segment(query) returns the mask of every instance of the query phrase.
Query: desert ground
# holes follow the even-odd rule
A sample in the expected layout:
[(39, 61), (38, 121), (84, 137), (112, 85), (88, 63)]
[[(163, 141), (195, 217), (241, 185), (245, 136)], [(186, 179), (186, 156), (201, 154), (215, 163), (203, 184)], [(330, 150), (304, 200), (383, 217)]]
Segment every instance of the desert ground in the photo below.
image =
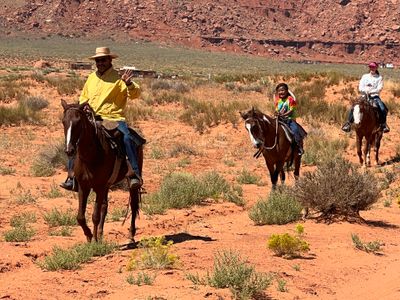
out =
[[(3, 68), (0, 72), (2, 82), (15, 81), (24, 94), (45, 98), (49, 104), (39, 112), (41, 122), (24, 121), (0, 125), (0, 236), (0, 299), (232, 299), (233, 295), (227, 288), (221, 289), (194, 283), (186, 277), (188, 273), (203, 276), (212, 271), (215, 255), (221, 251), (234, 250), (259, 272), (274, 274), (271, 283), (257, 299), (400, 299), (399, 273), (400, 265), (400, 221), (398, 164), (400, 120), (395, 112), (389, 114), (388, 121), (391, 131), (383, 137), (380, 158), (382, 165), (376, 166), (374, 161), (369, 169), (358, 166), (360, 172), (372, 172), (380, 181), (389, 173), (393, 175), (370, 210), (360, 212), (366, 222), (361, 224), (342, 221), (328, 224), (311, 219), (301, 220), (283, 225), (256, 225), (249, 217), (249, 210), (259, 200), (268, 198), (271, 186), (263, 158), (253, 159), (254, 151), (238, 111), (256, 104), (262, 110), (271, 112), (269, 92), (276, 83), (285, 80), (294, 85), (301, 80), (297, 75), (287, 78), (276, 76), (269, 77), (269, 85), (264, 85), (261, 91), (241, 89), (236, 87), (249, 85), (246, 81), (234, 82), (235, 88), (213, 82), (194, 83), (185, 79), (137, 79), (143, 88), (142, 96), (129, 104), (139, 117), (129, 121), (148, 139), (144, 151), (144, 204), (151, 195), (159, 190), (166, 175), (181, 172), (197, 175), (214, 170), (230, 184), (241, 186), (244, 206), (237, 205), (224, 199), (203, 199), (202, 204), (180, 209), (167, 209), (163, 214), (150, 214), (145, 208), (141, 211), (137, 223), (136, 239), (164, 236), (166, 240), (172, 241), (169, 251), (178, 257), (175, 265), (168, 269), (127, 269), (130, 259), (137, 249), (120, 248), (102, 257), (95, 257), (75, 270), (48, 271), (40, 267), (40, 262), (50, 255), (54, 246), (66, 249), (86, 240), (80, 227), (74, 224), (66, 236), (53, 233), (60, 227), (50, 227), (44, 216), (54, 209), (76, 212), (78, 200), (75, 193), (62, 190), (57, 185), (66, 178), (66, 168), (58, 164), (51, 175), (33, 176), (35, 163), (44, 154), (57, 147), (62, 149), (63, 137), (61, 98), (71, 103), (77, 100), (80, 92), (78, 88), (72, 93), (61, 94), (57, 88), (34, 78), (31, 74), (67, 79), (70, 72), (62, 67), (56, 72), (43, 73), (45, 69), (35, 69), (29, 64), (26, 69)], [(174, 92), (173, 96), (181, 95), (216, 105), (220, 103), (241, 103), (234, 112), (234, 122), (225, 120), (199, 128), (184, 122), (180, 117), (188, 108), (177, 100), (161, 101), (168, 98), (153, 87), (156, 80), (170, 84), (178, 82), (191, 87), (182, 93)], [(345, 140), (347, 145), (340, 155), (358, 165), (355, 149), (355, 135), (342, 133), (339, 122), (321, 122), (300, 116), (299, 121), (310, 134), (305, 143), (305, 151), (312, 151), (312, 133), (319, 130), (327, 140)], [(291, 259), (276, 256), (266, 245), (271, 234), (292, 233), (297, 222), (305, 227), (304, 240), (310, 245), (310, 251), (299, 257)], [(28, 241), (6, 241), (5, 236), (12, 228), (11, 219), (24, 213), (34, 214), (36, 221), (30, 224), (35, 234)], [(106, 221), (104, 239), (122, 245), (128, 241), (129, 220), (122, 225), (123, 215)], [(357, 78), (327, 87), (323, 101), (349, 105), (349, 100), (343, 100), (341, 92), (347, 86), (357, 87)], [(109, 196), (109, 215), (127, 206), (128, 193), (122, 189), (113, 189)], [(350, 235), (355, 233), (364, 241), (379, 241), (382, 247), (378, 253), (369, 253), (355, 248)], [(130, 284), (126, 278), (138, 276), (141, 271), (153, 277), (154, 281), (147, 285)], [(238, 183), (238, 177), (245, 170), (260, 179), (256, 184)], [(385, 87), (383, 98), (398, 104), (399, 99), (393, 96), (391, 90), (397, 83), (392, 81)], [(18, 97), (10, 97), (0, 103), (2, 107), (10, 108), (17, 105)], [(316, 171), (317, 165), (303, 162), (300, 173)], [(294, 177), (290, 171), (286, 184), (293, 187)], [(80, 71), (73, 75), (84, 79), (89, 71)], [(89, 202), (88, 223), (92, 207)]]

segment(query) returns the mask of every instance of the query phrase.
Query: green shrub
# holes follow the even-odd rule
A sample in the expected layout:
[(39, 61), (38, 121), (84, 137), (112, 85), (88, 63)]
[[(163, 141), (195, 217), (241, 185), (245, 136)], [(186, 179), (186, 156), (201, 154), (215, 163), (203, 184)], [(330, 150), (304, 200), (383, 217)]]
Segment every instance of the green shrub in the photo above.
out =
[(172, 240), (167, 242), (163, 236), (161, 237), (157, 237), (145, 238), (141, 239), (138, 245), (139, 251), (133, 252), (131, 257), (127, 265), (127, 270), (130, 271), (137, 268), (142, 269), (170, 269), (174, 268), (178, 261), (178, 256), (170, 253), (170, 249), (173, 244)]
[(55, 87), (60, 95), (72, 95), (76, 93), (77, 91), (81, 91), (85, 82), (85, 80), (76, 76), (71, 76), (73, 77), (65, 77), (67, 78), (59, 77), (45, 77), (45, 79), (50, 85), (51, 86)]
[(35, 230), (30, 227), (30, 226), (26, 224), (23, 224), (10, 230), (5, 232), (4, 234), (4, 238), (6, 242), (26, 242), (30, 240), (35, 234)]
[(273, 234), (268, 240), (267, 246), (271, 250), (278, 256), (282, 256), (286, 258), (291, 258), (300, 257), (302, 253), (309, 251), (309, 246), (307, 242), (303, 240), (298, 236), (293, 236), (287, 233), (282, 234)]
[(144, 272), (139, 272), (136, 278), (131, 274), (130, 273), (126, 279), (129, 284), (134, 285), (142, 286), (143, 285), (151, 285), (154, 283), (155, 277), (156, 276), (151, 276)]
[(63, 192), (61, 192), (61, 191), (56, 183), (53, 181), (50, 187), (50, 191), (45, 195), (49, 198), (57, 198), (63, 196)]
[(126, 107), (125, 114), (128, 123), (133, 124), (138, 121), (141, 120), (146, 120), (154, 115), (154, 111), (153, 108), (144, 106), (139, 103), (134, 102)]
[[(15, 193), (15, 197), (16, 203), (22, 205), (27, 204), (31, 204), (36, 202), (36, 197), (35, 197), (32, 195), (30, 190), (26, 190), (23, 188), (21, 188), (16, 190)], [(14, 193), (14, 191), (11, 192)]]
[(371, 252), (375, 254), (379, 253), (383, 244), (382, 242), (376, 241), (365, 243), (363, 243), (357, 234), (351, 234), (352, 240), (355, 247), (356, 248), (358, 249), (366, 252), (369, 253)]
[(170, 151), (169, 152), (169, 156), (172, 157), (176, 157), (180, 155), (178, 154), (194, 155), (194, 156), (198, 154), (196, 150), (191, 146), (187, 144), (183, 143), (174, 143)]
[(288, 292), (288, 290), (286, 286), (286, 282), (287, 283), (285, 280), (281, 279), (277, 279), (278, 287), (277, 285), (277, 290), (280, 292)]
[(23, 98), (22, 103), (28, 108), (33, 111), (39, 111), (47, 107), (48, 107), (49, 103), (48, 100), (45, 99), (41, 96), (30, 96)]
[(60, 211), (56, 208), (53, 208), (51, 211), (43, 214), (44, 221), (50, 226), (48, 227), (67, 226), (72, 226), (77, 225), (76, 215), (73, 213), (71, 209), (68, 209), (68, 210), (64, 212)]
[(164, 178), (159, 191), (146, 198), (145, 205), (150, 206), (143, 209), (148, 212), (152, 210), (152, 206), (156, 204), (156, 211), (163, 211), (169, 208), (183, 208), (201, 204), (206, 198), (210, 198), (214, 199), (223, 198), (235, 203), (241, 203), (241, 190), (235, 187), (231, 187), (222, 176), (215, 172), (210, 172), (199, 176), (197, 178), (188, 173), (171, 173)]
[(127, 210), (126, 207), (115, 207), (111, 212), (111, 220), (114, 222), (118, 221), (127, 214)]
[(247, 299), (259, 296), (271, 284), (272, 276), (267, 274), (256, 272), (255, 268), (242, 260), (239, 254), (231, 251), (218, 252), (214, 259), (214, 265), (212, 273), (207, 275), (205, 281), (209, 285), (216, 288), (229, 288), (235, 299)]
[(278, 189), (278, 190), (271, 192), (267, 200), (260, 200), (250, 209), (249, 214), (250, 219), (257, 225), (274, 224), (286, 224), (295, 221), (299, 220), (301, 217), (302, 206), (300, 204), (290, 193), (282, 189)]
[(0, 106), (0, 125), (4, 125), (15, 124), (19, 125), (22, 123), (38, 124), (40, 121), (39, 115), (34, 111), (30, 109), (23, 103), (19, 102), (17, 106), (8, 107)]
[(181, 121), (189, 125), (194, 127), (196, 131), (203, 132), (209, 127), (215, 126), (224, 123), (230, 123), (234, 126), (237, 126), (239, 120), (239, 116), (238, 111), (244, 110), (250, 104), (243, 102), (234, 101), (228, 102), (218, 102), (215, 104), (211, 102), (206, 102), (200, 101), (193, 99), (187, 99), (184, 103), (185, 109), (184, 113), (179, 117)]
[(64, 236), (62, 237), (69, 236), (67, 237), (72, 236), (72, 231), (73, 229), (69, 226), (63, 226), (60, 228), (51, 230), (49, 233), (50, 236)]
[(10, 167), (6, 167), (0, 166), (0, 175), (11, 175), (15, 173), (16, 171), (15, 169)]
[(246, 169), (242, 169), (237, 178), (236, 181), (241, 184), (259, 184), (261, 179), (258, 175), (254, 175), (247, 170)]
[(10, 225), (13, 227), (20, 227), (29, 223), (35, 223), (36, 221), (36, 217), (35, 213), (31, 212), (23, 212), (23, 213), (16, 215), (12, 216), (12, 217), (10, 220)]
[(32, 165), (30, 169), (32, 175), (36, 177), (47, 177), (52, 176), (55, 172), (55, 168), (60, 166), (64, 167), (67, 163), (67, 157), (64, 151), (64, 147), (63, 143), (59, 143), (56, 145), (51, 145), (46, 147), (39, 155), (35, 160)]
[(106, 242), (97, 242), (93, 243), (88, 243), (78, 244), (68, 249), (63, 249), (59, 247), (54, 247), (51, 255), (44, 258), (44, 260), (38, 262), (38, 264), (42, 269), (50, 271), (56, 271), (61, 269), (66, 270), (75, 270), (79, 268), (81, 264), (90, 261), (94, 257), (100, 256), (104, 256), (112, 252), (117, 248), (117, 244)]
[(303, 177), (299, 179), (294, 188), (294, 194), (296, 198), (303, 206), (311, 209), (320, 214), (319, 219), (329, 222), (339, 219), (344, 219), (350, 221), (359, 221), (363, 219), (359, 216), (359, 211), (369, 209), (378, 199), (380, 192), (377, 181), (373, 175), (369, 173), (359, 173), (356, 167), (342, 158), (334, 158), (321, 164), (315, 172), (305, 172)]

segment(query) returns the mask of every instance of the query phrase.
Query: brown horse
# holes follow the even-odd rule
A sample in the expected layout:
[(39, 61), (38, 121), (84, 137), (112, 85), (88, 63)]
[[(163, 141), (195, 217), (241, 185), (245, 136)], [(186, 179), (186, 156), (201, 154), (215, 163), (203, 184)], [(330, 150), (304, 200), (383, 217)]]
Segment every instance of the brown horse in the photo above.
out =
[[(356, 134), (356, 138), (357, 152), (361, 166), (364, 162), (366, 167), (371, 165), (370, 156), (371, 146), (374, 145), (375, 155), (376, 164), (379, 165), (379, 151), (381, 140), (383, 135), (383, 131), (380, 127), (378, 114), (377, 110), (374, 106), (373, 100), (368, 97), (368, 95), (362, 95), (354, 106), (354, 112), (353, 110), (355, 128)], [(362, 142), (364, 137), (366, 142), (365, 141), (363, 152), (362, 149)]]
[[(110, 144), (104, 137), (104, 131), (96, 123), (94, 119), (94, 113), (88, 104), (68, 104), (62, 99), (62, 105), (64, 109), (62, 124), (63, 123), (66, 142), (66, 147), (65, 151), (68, 156), (75, 156), (74, 167), (74, 172), (79, 188), (79, 206), (77, 220), (89, 242), (94, 238), (96, 242), (101, 239), (103, 234), (103, 229), (108, 207), (108, 194), (110, 186), (122, 180), (127, 176), (129, 168), (125, 157), (115, 153)], [(130, 189), (130, 204), (132, 212), (130, 232), (132, 242), (136, 231), (135, 220), (139, 211), (140, 189)], [(89, 194), (92, 189), (96, 194), (96, 200), (94, 206), (92, 218), (93, 224), (93, 234), (87, 225), (85, 217), (85, 213)], [(137, 147), (139, 169), (142, 170), (143, 158), (143, 146)]]
[(263, 154), (271, 179), (272, 187), (275, 188), (280, 174), (282, 185), (285, 180), (284, 165), (286, 161), (290, 167), (294, 160), (294, 174), (296, 179), (298, 178), (300, 173), (301, 157), (298, 153), (298, 149), (297, 145), (293, 145), (292, 141), (277, 118), (273, 118), (264, 114), (256, 109), (253, 108), (240, 114), (245, 121), (245, 126), (250, 136), (251, 141), (258, 150), (254, 156), (257, 157), (261, 154)]

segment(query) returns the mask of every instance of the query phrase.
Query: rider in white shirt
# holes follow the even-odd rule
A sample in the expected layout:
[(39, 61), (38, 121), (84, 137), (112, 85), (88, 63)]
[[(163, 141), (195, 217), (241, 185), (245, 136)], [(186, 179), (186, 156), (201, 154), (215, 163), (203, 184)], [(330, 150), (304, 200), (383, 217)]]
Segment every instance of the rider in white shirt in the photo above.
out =
[[(374, 100), (378, 107), (379, 111), (379, 120), (382, 129), (385, 133), (390, 131), (390, 130), (386, 123), (387, 114), (387, 110), (379, 95), (383, 87), (383, 81), (382, 77), (379, 73), (378, 66), (375, 62), (371, 62), (368, 66), (370, 71), (369, 73), (363, 75), (360, 81), (359, 86), (359, 91), (368, 95)], [(353, 121), (353, 109), (352, 108), (349, 113), (348, 120), (343, 126), (342, 131), (349, 132), (351, 128), (351, 124)]]

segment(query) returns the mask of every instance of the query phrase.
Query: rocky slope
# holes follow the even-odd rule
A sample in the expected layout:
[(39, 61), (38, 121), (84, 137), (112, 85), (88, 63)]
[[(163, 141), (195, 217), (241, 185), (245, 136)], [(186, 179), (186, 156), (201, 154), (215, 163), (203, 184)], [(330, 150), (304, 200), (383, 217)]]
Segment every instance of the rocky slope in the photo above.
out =
[(175, 0), (95, 0), (43, 0), (29, 1), (17, 0), (11, 1), (5, 0), (0, 11), (0, 34), (12, 35), (16, 34), (59, 35), (70, 37), (111, 37), (117, 40), (124, 39), (142, 39), (183, 45), (191, 47), (240, 52), (272, 57), (279, 59), (364, 62), (372, 59), (383, 62), (400, 62), (400, 0), (290, 0), (286, 1), (274, 0), (222, 0), (218, 1), (200, 0), (195, 1)]

